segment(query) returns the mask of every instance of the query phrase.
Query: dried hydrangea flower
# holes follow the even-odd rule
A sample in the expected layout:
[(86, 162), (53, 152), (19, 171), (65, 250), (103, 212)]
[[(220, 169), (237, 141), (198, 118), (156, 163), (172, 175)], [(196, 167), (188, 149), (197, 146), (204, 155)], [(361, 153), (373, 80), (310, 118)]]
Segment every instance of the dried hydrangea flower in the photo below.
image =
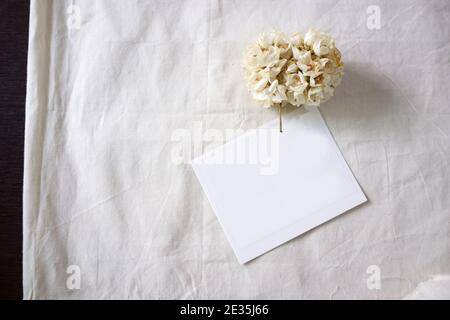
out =
[(255, 43), (251, 44), (245, 52), (244, 67), (244, 73), (248, 88), (253, 98), (265, 107), (278, 107), (280, 111), (280, 132), (281, 130), (281, 107), (290, 104), (298, 107), (302, 105), (318, 105), (327, 100), (334, 94), (334, 90), (339, 84), (343, 75), (343, 64), (339, 50), (335, 46), (334, 39), (324, 33), (311, 28), (306, 34), (296, 33), (289, 37), (282, 33), (275, 31), (261, 34)]

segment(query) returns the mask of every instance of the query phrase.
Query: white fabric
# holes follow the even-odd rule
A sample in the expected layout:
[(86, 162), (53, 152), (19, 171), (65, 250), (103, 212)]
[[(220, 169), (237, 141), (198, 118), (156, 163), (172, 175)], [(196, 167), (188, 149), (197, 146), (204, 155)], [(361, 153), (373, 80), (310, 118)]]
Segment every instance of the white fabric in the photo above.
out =
[[(25, 299), (66, 298), (347, 298), (403, 298), (420, 283), (436, 274), (450, 274), (450, 110), (449, 106), (450, 60), (450, 1), (376, 1), (380, 9), (380, 30), (367, 28), (368, 7), (373, 1), (229, 1), (187, 0), (183, 1), (83, 0), (34, 0), (31, 4), (25, 150), (23, 283)], [(190, 166), (173, 164), (171, 134), (178, 128), (190, 129), (200, 120), (204, 128), (253, 128), (276, 116), (276, 112), (262, 109), (251, 100), (241, 76), (241, 57), (244, 46), (261, 32), (273, 28), (287, 32), (302, 31), (313, 25), (335, 36), (346, 63), (346, 73), (335, 97), (320, 108), (345, 158), (370, 201), (243, 266), (237, 262)], [(78, 265), (81, 277), (80, 290), (67, 285), (67, 267)], [(379, 267), (380, 289), (368, 290), (367, 279), (375, 275), (365, 273), (372, 264)]]
[(437, 275), (431, 279), (420, 283), (412, 292), (405, 297), (405, 300), (450, 300), (450, 275)]

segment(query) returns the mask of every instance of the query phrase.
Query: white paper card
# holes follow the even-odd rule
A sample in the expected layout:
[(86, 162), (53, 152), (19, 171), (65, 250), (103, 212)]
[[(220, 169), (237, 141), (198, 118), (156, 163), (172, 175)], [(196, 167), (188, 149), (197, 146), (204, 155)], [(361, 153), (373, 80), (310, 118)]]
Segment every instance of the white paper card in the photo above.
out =
[(217, 148), (192, 161), (193, 168), (211, 204), (240, 263), (244, 263), (325, 222), (366, 201), (365, 196), (343, 158), (318, 109), (314, 107), (307, 110), (300, 109), (283, 116), (283, 133), (279, 132), (279, 120), (272, 121)]

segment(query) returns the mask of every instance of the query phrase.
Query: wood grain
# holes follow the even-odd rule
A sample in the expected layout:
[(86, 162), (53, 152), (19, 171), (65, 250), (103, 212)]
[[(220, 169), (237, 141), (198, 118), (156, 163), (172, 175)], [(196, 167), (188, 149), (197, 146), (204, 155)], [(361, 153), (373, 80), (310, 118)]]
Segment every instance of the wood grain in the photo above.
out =
[(22, 299), (22, 199), (24, 135), (26, 81), (27, 47), (28, 39), (29, 1), (17, 0), (2, 0), (0, 4), (0, 132), (0, 195), (0, 241), (1, 245), (0, 256), (0, 299)]

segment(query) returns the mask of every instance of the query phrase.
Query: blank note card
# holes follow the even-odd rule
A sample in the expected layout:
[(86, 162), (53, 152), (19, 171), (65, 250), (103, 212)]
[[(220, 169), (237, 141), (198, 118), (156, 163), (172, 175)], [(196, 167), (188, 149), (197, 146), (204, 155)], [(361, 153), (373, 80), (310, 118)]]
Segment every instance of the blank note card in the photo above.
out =
[(279, 121), (275, 120), (245, 134), (193, 160), (192, 166), (211, 205), (240, 263), (245, 263), (297, 236), (337, 216), (367, 200), (345, 161), (317, 108), (313, 107), (306, 110), (302, 109), (283, 115), (283, 132), (279, 134)]

